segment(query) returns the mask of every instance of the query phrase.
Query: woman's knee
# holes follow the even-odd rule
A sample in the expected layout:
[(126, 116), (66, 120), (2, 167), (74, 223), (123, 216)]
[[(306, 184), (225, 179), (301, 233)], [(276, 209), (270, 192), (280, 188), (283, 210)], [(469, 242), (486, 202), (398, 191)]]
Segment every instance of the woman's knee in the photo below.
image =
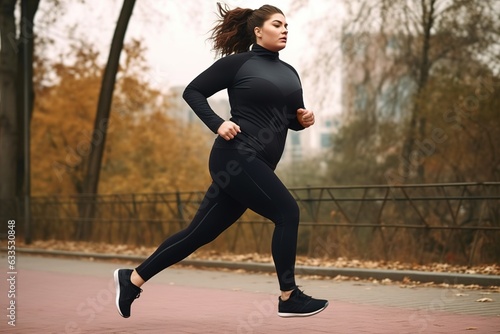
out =
[(290, 202), (285, 205), (279, 206), (279, 212), (276, 216), (276, 219), (273, 220), (276, 224), (297, 225), (299, 224), (300, 216), (300, 210), (298, 204), (294, 201)]

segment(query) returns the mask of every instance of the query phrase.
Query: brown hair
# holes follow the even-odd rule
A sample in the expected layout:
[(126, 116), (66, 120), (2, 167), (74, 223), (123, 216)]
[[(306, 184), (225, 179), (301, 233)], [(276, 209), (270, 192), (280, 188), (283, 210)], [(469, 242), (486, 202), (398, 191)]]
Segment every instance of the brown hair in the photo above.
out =
[(222, 56), (229, 55), (235, 53), (240, 53), (248, 51), (249, 47), (256, 42), (254, 27), (262, 27), (265, 21), (269, 19), (271, 15), (278, 13), (284, 15), (282, 11), (278, 8), (270, 5), (265, 5), (255, 10), (240, 7), (230, 10), (227, 5), (222, 6), (221, 3), (217, 3), (219, 18), (216, 25), (212, 30), (213, 50)]

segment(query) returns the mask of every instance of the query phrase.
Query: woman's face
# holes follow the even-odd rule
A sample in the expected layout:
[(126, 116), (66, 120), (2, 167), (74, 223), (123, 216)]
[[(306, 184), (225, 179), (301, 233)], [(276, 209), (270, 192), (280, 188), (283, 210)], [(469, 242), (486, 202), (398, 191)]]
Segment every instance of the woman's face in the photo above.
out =
[(285, 17), (281, 14), (277, 13), (272, 15), (269, 19), (265, 21), (262, 27), (256, 27), (254, 30), (256, 37), (257, 44), (258, 44), (267, 49), (274, 52), (277, 52), (285, 48), (286, 46), (288, 32), (287, 25)]

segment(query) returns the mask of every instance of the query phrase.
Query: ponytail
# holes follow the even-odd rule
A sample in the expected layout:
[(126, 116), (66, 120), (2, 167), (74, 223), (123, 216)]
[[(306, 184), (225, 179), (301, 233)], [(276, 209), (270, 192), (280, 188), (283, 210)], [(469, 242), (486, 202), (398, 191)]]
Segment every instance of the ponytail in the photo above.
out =
[(212, 33), (211, 38), (213, 41), (213, 49), (218, 54), (224, 56), (236, 53), (240, 53), (248, 51), (251, 45), (256, 42), (254, 27), (262, 27), (264, 22), (273, 14), (278, 13), (283, 14), (281, 10), (273, 6), (265, 5), (256, 10), (238, 7), (234, 9), (230, 10), (227, 5), (223, 5), (217, 2), (217, 6), (219, 18), (216, 25), (211, 31)]

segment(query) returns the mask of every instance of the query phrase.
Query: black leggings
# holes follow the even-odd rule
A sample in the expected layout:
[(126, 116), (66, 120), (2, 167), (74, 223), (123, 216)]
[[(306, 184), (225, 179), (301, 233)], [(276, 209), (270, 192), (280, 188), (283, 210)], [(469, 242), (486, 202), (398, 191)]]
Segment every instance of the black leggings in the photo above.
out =
[(213, 181), (208, 189), (202, 202), (190, 225), (185, 229), (167, 238), (152, 255), (135, 269), (145, 282), (164, 269), (182, 260), (202, 246), (212, 241), (235, 222), (248, 208), (269, 219), (275, 224), (272, 240), (272, 254), (275, 265), (281, 291), (291, 290), (296, 288), (294, 274), (299, 216), (299, 209), (295, 200), (271, 168), (261, 160), (253, 156), (237, 150), (219, 149), (213, 148), (210, 156), (209, 167)]

